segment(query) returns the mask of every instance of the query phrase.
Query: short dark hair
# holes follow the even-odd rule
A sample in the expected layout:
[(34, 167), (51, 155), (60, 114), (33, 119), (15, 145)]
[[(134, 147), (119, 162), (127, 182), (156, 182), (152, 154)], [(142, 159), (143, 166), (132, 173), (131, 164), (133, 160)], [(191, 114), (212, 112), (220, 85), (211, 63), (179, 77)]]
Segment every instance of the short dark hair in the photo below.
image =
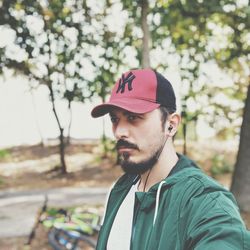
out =
[(160, 112), (161, 112), (161, 116), (162, 128), (164, 129), (165, 124), (169, 115), (171, 114), (167, 107), (161, 105), (159, 108)]
[[(175, 112), (173, 110), (172, 112), (166, 107), (161, 105), (159, 108), (159, 109), (161, 113), (161, 117), (162, 127), (163, 131), (165, 127), (165, 124), (169, 115)], [(173, 141), (175, 139), (176, 133), (175, 133), (173, 137)]]

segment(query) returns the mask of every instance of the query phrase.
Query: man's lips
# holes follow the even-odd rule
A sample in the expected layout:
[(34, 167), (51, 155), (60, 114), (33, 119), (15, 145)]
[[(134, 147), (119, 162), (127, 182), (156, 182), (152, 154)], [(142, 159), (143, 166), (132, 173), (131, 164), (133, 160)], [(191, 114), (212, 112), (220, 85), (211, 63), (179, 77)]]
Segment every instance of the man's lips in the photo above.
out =
[(128, 147), (118, 147), (118, 152), (121, 153), (125, 152), (129, 152), (133, 150), (134, 150), (134, 148)]

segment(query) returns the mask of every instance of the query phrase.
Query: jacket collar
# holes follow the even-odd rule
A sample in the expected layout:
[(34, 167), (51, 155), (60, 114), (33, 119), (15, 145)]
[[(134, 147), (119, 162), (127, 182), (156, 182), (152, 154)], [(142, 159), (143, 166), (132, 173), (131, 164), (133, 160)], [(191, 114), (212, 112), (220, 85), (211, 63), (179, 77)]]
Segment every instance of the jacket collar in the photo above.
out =
[[(167, 177), (164, 179), (162, 179), (166, 182), (164, 183), (162, 188), (164, 189), (173, 185), (181, 179), (193, 174), (191, 170), (192, 169), (199, 169), (197, 165), (191, 160), (187, 157), (183, 155), (179, 154), (177, 154), (179, 158), (178, 162), (176, 164)], [(114, 190), (118, 191), (121, 190), (126, 189), (130, 189), (132, 185), (136, 183), (139, 179), (139, 175), (128, 174), (124, 174), (117, 182), (114, 187)], [(154, 185), (149, 189), (148, 193), (154, 192), (157, 191), (158, 186), (160, 182)]]

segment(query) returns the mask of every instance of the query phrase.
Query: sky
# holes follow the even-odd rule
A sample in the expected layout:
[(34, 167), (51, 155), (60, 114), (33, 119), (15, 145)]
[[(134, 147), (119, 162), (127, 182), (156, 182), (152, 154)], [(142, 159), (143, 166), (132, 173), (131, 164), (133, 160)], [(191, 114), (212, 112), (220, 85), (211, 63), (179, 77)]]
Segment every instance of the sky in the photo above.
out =
[[(57, 137), (59, 135), (56, 121), (52, 111), (51, 103), (48, 98), (48, 91), (46, 87), (42, 86), (31, 94), (28, 88), (28, 83), (20, 76), (15, 78), (11, 78), (6, 81), (0, 81), (0, 148), (17, 145), (39, 143), (41, 140), (41, 134), (44, 139)], [(100, 138), (102, 131), (102, 119), (93, 119), (90, 115), (91, 110), (96, 103), (73, 103), (72, 107), (73, 111), (73, 118), (71, 136), (75, 138)], [(67, 127), (68, 115), (65, 102), (57, 102), (57, 108), (59, 112), (61, 122)], [(111, 130), (107, 128), (107, 134), (111, 136)]]

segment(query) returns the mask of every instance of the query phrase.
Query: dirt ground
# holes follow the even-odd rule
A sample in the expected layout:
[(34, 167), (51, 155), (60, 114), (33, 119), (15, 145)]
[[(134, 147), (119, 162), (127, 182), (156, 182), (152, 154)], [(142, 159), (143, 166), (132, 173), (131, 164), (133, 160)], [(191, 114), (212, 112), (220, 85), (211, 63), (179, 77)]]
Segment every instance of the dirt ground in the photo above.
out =
[[(70, 186), (81, 187), (93, 187), (97, 186), (109, 187), (122, 173), (120, 167), (115, 164), (115, 157), (106, 159), (101, 157), (101, 148), (98, 142), (92, 142), (88, 143), (82, 143), (72, 144), (66, 148), (66, 159), (68, 174), (63, 176), (60, 172), (59, 163), (58, 146), (44, 146), (40, 145), (30, 146), (23, 146), (7, 149), (5, 155), (0, 158), (0, 190), (26, 190), (46, 188), (54, 188)], [(189, 147), (188, 155), (200, 164), (206, 173), (211, 174), (211, 167), (214, 161), (214, 150), (217, 155), (223, 154), (228, 161), (232, 163), (235, 161), (236, 151), (234, 147), (216, 147), (210, 143), (210, 145), (193, 145)], [(0, 250), (27, 250), (34, 249), (43, 250), (50, 249), (47, 240), (47, 232), (42, 225), (39, 225), (31, 245), (25, 245), (27, 238), (18, 238), (4, 239), (0, 240)], [(231, 183), (232, 172), (229, 171), (215, 176), (217, 180), (227, 187), (229, 187)], [(250, 213), (242, 213), (242, 216), (249, 229), (250, 227)], [(181, 152), (181, 145), (177, 145), (177, 151)]]
[[(24, 190), (59, 187), (72, 186), (82, 187), (87, 186), (109, 186), (122, 174), (122, 170), (116, 163), (115, 154), (113, 157), (101, 158), (102, 153), (99, 141), (91, 141), (86, 143), (73, 143), (66, 147), (66, 160), (68, 175), (62, 175), (59, 168), (60, 162), (57, 145), (45, 146), (40, 145), (28, 146), (22, 146), (6, 149), (6, 155), (0, 157), (0, 190), (7, 189)], [(188, 156), (197, 162), (207, 174), (211, 175), (211, 166), (213, 162), (214, 155), (224, 155), (228, 162), (235, 163), (235, 147), (228, 148), (225, 146), (216, 148), (214, 144), (194, 144), (189, 146)], [(232, 172), (227, 173), (225, 172), (214, 177), (225, 186), (230, 187)], [(177, 152), (182, 152), (182, 146), (176, 144)]]
[(89, 186), (87, 187), (96, 186), (109, 186), (122, 173), (120, 168), (116, 165), (114, 160), (110, 159), (102, 159), (100, 156), (98, 144), (95, 143), (86, 145), (82, 144), (76, 145), (71, 145), (66, 148), (66, 160), (68, 175), (62, 175), (59, 166), (60, 164), (58, 152), (58, 146), (48, 146), (44, 147), (40, 145), (30, 146), (24, 146), (8, 149), (9, 154), (0, 160), (0, 190), (5, 189), (25, 190), (46, 188), (76, 186), (79, 187)]

